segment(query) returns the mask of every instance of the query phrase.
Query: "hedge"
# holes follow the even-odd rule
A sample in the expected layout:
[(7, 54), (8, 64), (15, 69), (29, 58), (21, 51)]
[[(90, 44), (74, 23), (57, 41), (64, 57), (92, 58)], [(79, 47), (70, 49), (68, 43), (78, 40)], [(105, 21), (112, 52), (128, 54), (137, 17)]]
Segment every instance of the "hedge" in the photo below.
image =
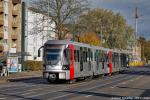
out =
[(36, 71), (44, 69), (43, 68), (43, 62), (42, 61), (38, 61), (28, 60), (24, 62), (24, 66), (26, 71)]

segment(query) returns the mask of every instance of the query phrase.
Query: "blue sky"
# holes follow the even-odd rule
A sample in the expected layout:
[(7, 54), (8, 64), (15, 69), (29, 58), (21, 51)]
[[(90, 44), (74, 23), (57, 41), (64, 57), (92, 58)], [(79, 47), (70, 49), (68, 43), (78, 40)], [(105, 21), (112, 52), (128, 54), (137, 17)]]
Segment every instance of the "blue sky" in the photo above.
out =
[(118, 12), (122, 14), (127, 21), (129, 25), (131, 25), (134, 29), (134, 22), (135, 24), (134, 17), (134, 11), (136, 7), (138, 7), (138, 11), (140, 16), (138, 23), (138, 36), (144, 36), (145, 38), (150, 40), (150, 0), (87, 0), (90, 2), (90, 6), (93, 8), (101, 8), (113, 10), (114, 12)]

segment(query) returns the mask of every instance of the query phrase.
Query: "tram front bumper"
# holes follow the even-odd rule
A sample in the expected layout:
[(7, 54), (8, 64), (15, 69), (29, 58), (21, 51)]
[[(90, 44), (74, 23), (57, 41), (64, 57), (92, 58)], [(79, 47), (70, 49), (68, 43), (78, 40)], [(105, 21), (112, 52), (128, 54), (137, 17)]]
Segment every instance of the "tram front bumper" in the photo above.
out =
[(44, 71), (43, 74), (43, 78), (47, 79), (48, 78), (53, 78), (51, 79), (55, 78), (59, 80), (69, 80), (70, 78), (70, 72), (68, 71), (59, 71), (61, 72), (53, 71)]

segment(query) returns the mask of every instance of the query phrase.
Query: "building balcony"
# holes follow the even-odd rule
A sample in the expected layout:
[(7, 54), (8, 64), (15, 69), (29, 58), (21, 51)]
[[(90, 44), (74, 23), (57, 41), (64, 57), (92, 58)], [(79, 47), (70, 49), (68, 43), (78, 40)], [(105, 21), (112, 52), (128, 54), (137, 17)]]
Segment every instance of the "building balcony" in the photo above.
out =
[(2, 0), (0, 3), (0, 13), (3, 12), (4, 12), (4, 4)]
[(0, 6), (0, 13), (3, 13), (4, 12), (4, 8)]
[(18, 35), (13, 33), (12, 35), (11, 33), (11, 39), (15, 41), (18, 39)]
[(16, 28), (19, 27), (20, 27), (21, 23), (20, 19), (18, 18), (14, 18), (12, 22), (12, 27)]
[(22, 14), (20, 13), (21, 11), (20, 12), (21, 7), (20, 4), (16, 4), (18, 5), (14, 5), (12, 11), (12, 15), (16, 16)]
[(0, 32), (0, 40), (4, 38), (4, 33), (2, 32)]
[(4, 37), (4, 28), (2, 27), (0, 27), (0, 39), (3, 39)]
[(4, 52), (0, 52), (0, 57), (4, 57)]
[(15, 4), (21, 4), (21, 0), (12, 0), (12, 3)]
[(0, 44), (0, 52), (3, 52), (4, 48), (3, 44)]
[(12, 10), (12, 15), (15, 16), (19, 15), (20, 14), (20, 10)]
[(0, 25), (4, 25), (4, 15), (2, 14), (0, 14)]

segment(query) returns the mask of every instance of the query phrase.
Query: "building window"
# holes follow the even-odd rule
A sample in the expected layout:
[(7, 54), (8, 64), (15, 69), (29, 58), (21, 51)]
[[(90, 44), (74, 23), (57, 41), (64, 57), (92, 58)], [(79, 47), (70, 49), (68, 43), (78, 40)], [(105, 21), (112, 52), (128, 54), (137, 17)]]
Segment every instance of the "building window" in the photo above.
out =
[(8, 20), (8, 14), (5, 14), (5, 19)]
[(8, 27), (6, 26), (4, 26), (4, 31), (7, 32), (8, 32)]
[(0, 38), (0, 43), (3, 43), (3, 38)]
[(5, 40), (4, 38), (3, 43), (7, 44), (8, 40), (6, 38)]

